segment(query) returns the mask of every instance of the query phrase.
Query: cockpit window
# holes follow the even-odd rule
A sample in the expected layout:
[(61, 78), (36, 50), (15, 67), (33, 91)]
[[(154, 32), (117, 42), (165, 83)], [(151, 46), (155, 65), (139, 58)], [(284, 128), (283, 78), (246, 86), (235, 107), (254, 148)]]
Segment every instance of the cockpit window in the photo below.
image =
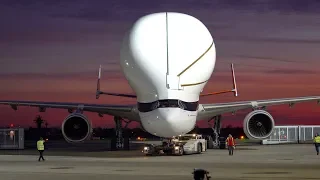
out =
[(197, 139), (193, 136), (180, 136), (179, 135), (178, 140), (182, 141), (186, 141), (192, 139)]
[(172, 99), (167, 99), (163, 100), (160, 100), (148, 103), (139, 103), (138, 101), (138, 110), (141, 112), (147, 112), (152, 111), (158, 108), (178, 108), (189, 111), (197, 111), (198, 107), (198, 102), (185, 102), (180, 100)]
[(178, 105), (178, 101), (176, 100), (167, 99), (165, 100), (160, 100), (158, 101), (160, 105), (159, 108), (172, 107), (180, 107)]

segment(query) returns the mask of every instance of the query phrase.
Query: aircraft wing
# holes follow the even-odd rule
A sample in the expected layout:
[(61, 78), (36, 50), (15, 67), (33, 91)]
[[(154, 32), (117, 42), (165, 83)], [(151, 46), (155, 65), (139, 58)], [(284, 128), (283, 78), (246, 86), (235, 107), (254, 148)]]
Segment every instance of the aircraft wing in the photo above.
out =
[(70, 114), (74, 110), (78, 110), (90, 112), (95, 112), (99, 114), (99, 115), (106, 114), (114, 116), (118, 116), (124, 118), (137, 121), (139, 120), (137, 111), (136, 110), (135, 105), (110, 105), (96, 104), (74, 103), (52, 102), (30, 101), (1, 101), (0, 99), (0, 105), (7, 105), (11, 106), (14, 110), (18, 110), (18, 106), (38, 107), (40, 112), (44, 112), (47, 108), (63, 109), (67, 109)]
[(291, 108), (294, 104), (298, 103), (314, 101), (318, 103), (319, 105), (320, 101), (320, 96), (309, 96), (305, 97), (288, 98), (274, 99), (263, 100), (249, 101), (243, 101), (226, 103), (206, 104), (201, 104), (199, 107), (199, 113), (201, 117), (212, 117), (218, 115), (220, 115), (226, 113), (234, 112), (240, 110), (248, 109), (252, 108), (253, 109), (260, 108), (264, 108), (270, 106), (285, 104), (288, 104)]

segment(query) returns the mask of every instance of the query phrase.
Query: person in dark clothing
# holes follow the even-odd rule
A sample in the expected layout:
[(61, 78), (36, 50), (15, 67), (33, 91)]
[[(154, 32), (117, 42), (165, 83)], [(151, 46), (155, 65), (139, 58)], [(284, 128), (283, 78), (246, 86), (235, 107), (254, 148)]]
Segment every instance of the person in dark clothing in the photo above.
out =
[(194, 177), (194, 180), (209, 180), (211, 177), (207, 174), (209, 174), (209, 172), (203, 169), (194, 169), (193, 173), (192, 173)]

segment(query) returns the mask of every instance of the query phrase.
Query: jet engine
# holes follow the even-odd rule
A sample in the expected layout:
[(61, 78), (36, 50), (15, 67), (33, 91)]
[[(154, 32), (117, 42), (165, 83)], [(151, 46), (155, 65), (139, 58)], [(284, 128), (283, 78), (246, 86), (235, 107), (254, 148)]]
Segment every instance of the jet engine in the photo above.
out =
[(67, 142), (73, 143), (77, 143), (82, 142), (90, 138), (92, 134), (92, 126), (91, 122), (84, 114), (80, 113), (71, 113), (73, 114), (69, 114), (65, 119), (62, 124), (62, 132), (63, 136)]
[(273, 130), (274, 126), (274, 120), (270, 113), (267, 112), (263, 110), (255, 110), (251, 112), (245, 117), (245, 118), (243, 122), (243, 129), (248, 138), (253, 139), (258, 139), (260, 140), (268, 138), (271, 134)]

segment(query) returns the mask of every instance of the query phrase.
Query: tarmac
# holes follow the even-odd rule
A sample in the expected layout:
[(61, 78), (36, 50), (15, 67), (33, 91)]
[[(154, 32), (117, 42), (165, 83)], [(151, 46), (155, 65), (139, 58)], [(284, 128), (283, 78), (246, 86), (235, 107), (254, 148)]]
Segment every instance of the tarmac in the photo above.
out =
[(191, 174), (194, 168), (203, 168), (209, 171), (213, 180), (237, 180), (235, 179), (250, 180), (256, 179), (263, 180), (282, 180), (286, 179), (295, 180), (301, 180), (305, 179), (312, 180), (320, 179), (319, 168), (320, 170), (320, 156), (317, 156), (313, 145), (307, 144), (300, 145), (292, 144), (288, 145), (268, 145), (246, 146), (237, 147), (233, 156), (229, 156), (227, 150), (216, 149), (207, 151), (200, 154), (180, 156), (156, 156), (146, 157), (139, 151), (121, 151), (83, 152), (75, 157), (69, 150), (67, 156), (61, 156), (63, 152), (57, 153), (48, 151), (44, 153), (46, 161), (42, 162), (37, 161), (38, 156), (30, 151), (21, 151), (17, 154), (10, 151), (1, 151), (0, 160), (0, 172), (1, 180), (32, 180), (38, 179), (47, 180), (89, 180), (162, 180), (166, 179), (175, 180), (184, 180), (193, 179)]

